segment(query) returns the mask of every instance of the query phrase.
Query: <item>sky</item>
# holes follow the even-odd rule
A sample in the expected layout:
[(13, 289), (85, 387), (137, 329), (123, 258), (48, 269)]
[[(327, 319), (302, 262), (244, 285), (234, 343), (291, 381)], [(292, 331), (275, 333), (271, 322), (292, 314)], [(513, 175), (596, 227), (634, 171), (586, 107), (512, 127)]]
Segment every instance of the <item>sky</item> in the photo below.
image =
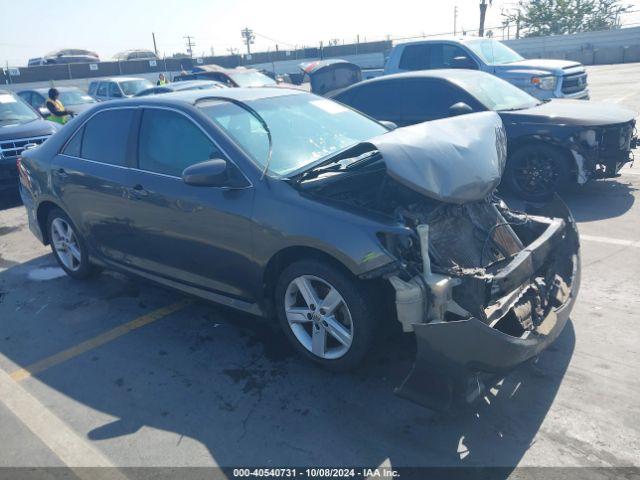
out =
[[(152, 32), (155, 33), (159, 53), (168, 55), (186, 51), (184, 35), (194, 36), (194, 55), (227, 55), (231, 49), (245, 50), (239, 30), (250, 27), (256, 36), (252, 51), (274, 50), (276, 42), (281, 50), (304, 46), (317, 46), (319, 42), (334, 39), (347, 43), (354, 42), (358, 34), (361, 41), (366, 41), (453, 32), (454, 5), (458, 7), (458, 29), (477, 30), (479, 13), (478, 0), (396, 0), (392, 2), (351, 0), (243, 0), (111, 0), (107, 1), (87, 0), (0, 0), (0, 11), (4, 20), (0, 29), (0, 63), (4, 66), (24, 66), (28, 60), (62, 48), (81, 48), (97, 52), (103, 60), (109, 60), (120, 51), (136, 48), (153, 49)], [(490, 28), (501, 24), (501, 11), (513, 7), (517, 0), (494, 0), (488, 10), (486, 25)], [(629, 14), (630, 19), (640, 22), (640, 14)], [(626, 3), (640, 6), (640, 0), (631, 0)], [(496, 38), (502, 38), (502, 30), (494, 31)]]

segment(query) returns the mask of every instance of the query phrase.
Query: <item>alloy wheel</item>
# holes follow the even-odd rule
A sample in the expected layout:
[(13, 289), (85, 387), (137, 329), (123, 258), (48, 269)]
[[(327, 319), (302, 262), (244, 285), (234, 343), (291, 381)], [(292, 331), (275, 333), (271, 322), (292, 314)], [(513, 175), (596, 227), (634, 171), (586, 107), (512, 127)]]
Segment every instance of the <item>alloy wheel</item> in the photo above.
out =
[(74, 272), (78, 271), (81, 266), (82, 257), (80, 247), (74, 231), (67, 221), (61, 218), (55, 218), (51, 223), (51, 240), (56, 253), (60, 260), (67, 269)]
[(554, 190), (559, 174), (554, 165), (554, 159), (549, 156), (539, 152), (533, 152), (523, 159), (522, 163), (515, 168), (514, 176), (516, 181), (522, 190), (531, 194), (548, 192)]
[(352, 343), (354, 331), (352, 317), (345, 300), (335, 287), (326, 281), (318, 277), (310, 275), (302, 275), (292, 280), (286, 289), (284, 302), (285, 312), (288, 324), (298, 341), (310, 352), (320, 358), (333, 360), (343, 357), (348, 351)]

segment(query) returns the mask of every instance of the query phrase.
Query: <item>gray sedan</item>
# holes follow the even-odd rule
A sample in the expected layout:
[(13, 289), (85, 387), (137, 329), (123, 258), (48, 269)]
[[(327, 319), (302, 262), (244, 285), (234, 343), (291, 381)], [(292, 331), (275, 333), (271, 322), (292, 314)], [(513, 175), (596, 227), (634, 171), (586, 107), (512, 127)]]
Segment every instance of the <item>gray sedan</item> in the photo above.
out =
[(33, 233), (52, 248), (55, 258), (69, 276), (81, 280), (106, 267), (133, 274), (248, 313), (277, 319), (290, 342), (305, 357), (331, 370), (352, 369), (362, 362), (376, 342), (389, 324), (415, 336), (418, 349), (415, 367), (397, 391), (403, 397), (438, 409), (478, 398), (481, 384), (539, 354), (561, 333), (577, 296), (580, 274), (579, 246), (574, 221), (560, 200), (528, 214), (511, 210), (494, 193), (506, 161), (506, 135), (496, 112), (482, 112), (393, 130), (333, 101), (291, 89), (237, 89), (182, 92), (99, 104), (36, 149), (26, 151), (19, 162), (21, 192)]

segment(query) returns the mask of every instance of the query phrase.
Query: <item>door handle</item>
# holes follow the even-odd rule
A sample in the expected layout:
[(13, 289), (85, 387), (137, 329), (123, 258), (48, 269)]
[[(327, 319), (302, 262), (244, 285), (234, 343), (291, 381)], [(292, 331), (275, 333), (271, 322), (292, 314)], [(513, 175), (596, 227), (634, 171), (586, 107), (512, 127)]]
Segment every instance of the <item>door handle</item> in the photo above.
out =
[(129, 191), (135, 199), (136, 198), (140, 198), (145, 197), (148, 195), (148, 191), (144, 189), (144, 187), (140, 184), (136, 184), (136, 185), (129, 189)]
[(55, 175), (60, 178), (67, 178), (69, 175), (65, 170), (64, 168), (59, 168), (54, 171), (54, 173)]

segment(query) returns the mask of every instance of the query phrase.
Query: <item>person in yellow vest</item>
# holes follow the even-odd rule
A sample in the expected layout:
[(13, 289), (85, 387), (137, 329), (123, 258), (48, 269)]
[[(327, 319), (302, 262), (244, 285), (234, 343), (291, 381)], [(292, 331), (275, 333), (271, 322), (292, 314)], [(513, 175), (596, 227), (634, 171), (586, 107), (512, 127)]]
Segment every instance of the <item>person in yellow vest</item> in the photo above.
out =
[(160, 72), (159, 77), (159, 78), (157, 82), (157, 86), (161, 86), (166, 85), (169, 83), (164, 74)]
[(48, 98), (46, 102), (46, 106), (50, 113), (51, 114), (48, 118), (50, 121), (62, 124), (66, 124), (70, 118), (71, 112), (67, 111), (62, 103), (59, 99), (59, 91), (55, 88), (51, 88), (48, 92)]

